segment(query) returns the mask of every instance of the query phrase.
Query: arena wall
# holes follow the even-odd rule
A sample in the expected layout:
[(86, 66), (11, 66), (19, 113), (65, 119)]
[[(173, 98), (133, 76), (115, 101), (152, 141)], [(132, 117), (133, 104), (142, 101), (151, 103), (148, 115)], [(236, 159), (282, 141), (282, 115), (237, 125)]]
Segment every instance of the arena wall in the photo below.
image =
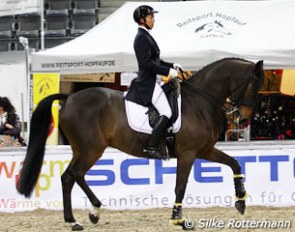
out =
[[(141, 209), (171, 207), (174, 202), (174, 196), (176, 160), (172, 159), (168, 161), (141, 159), (130, 156), (112, 148), (108, 148), (101, 159), (90, 169), (86, 176), (87, 183), (94, 191), (103, 204), (104, 208), (116, 210), (123, 209)], [(242, 166), (242, 171), (245, 175), (245, 186), (249, 195), (246, 205), (283, 206), (291, 206), (295, 204), (295, 190), (294, 186), (295, 172), (295, 146), (294, 141), (287, 141), (277, 142), (240, 142), (218, 143), (217, 146), (228, 154), (237, 158)], [(0, 178), (1, 182), (0, 195), (0, 212), (28, 211), (40, 208), (62, 210), (62, 191), (60, 177), (71, 159), (71, 150), (69, 146), (52, 146), (46, 148), (46, 153), (40, 177), (31, 198), (27, 199), (17, 193), (15, 186), (25, 154), (25, 148), (5, 149), (0, 150)], [(232, 207), (235, 200), (232, 173), (229, 167), (217, 163), (213, 163), (202, 160), (196, 160), (191, 172), (185, 197), (183, 202), (185, 207), (210, 207), (215, 206)], [(73, 191), (73, 207), (82, 209), (90, 207), (90, 203), (80, 188), (75, 185)]]

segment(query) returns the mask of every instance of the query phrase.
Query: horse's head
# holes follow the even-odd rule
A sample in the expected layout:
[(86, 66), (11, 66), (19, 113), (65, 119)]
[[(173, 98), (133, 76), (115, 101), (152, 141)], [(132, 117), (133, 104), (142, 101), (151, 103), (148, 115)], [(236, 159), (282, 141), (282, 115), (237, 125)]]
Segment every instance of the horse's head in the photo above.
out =
[(242, 81), (240, 80), (241, 83), (233, 89), (231, 91), (231, 96), (232, 104), (240, 110), (236, 111), (239, 113), (239, 123), (241, 124), (248, 120), (251, 117), (255, 107), (257, 100), (258, 92), (262, 86), (264, 81), (263, 61), (258, 61), (254, 66), (250, 73), (248, 73), (246, 77)]

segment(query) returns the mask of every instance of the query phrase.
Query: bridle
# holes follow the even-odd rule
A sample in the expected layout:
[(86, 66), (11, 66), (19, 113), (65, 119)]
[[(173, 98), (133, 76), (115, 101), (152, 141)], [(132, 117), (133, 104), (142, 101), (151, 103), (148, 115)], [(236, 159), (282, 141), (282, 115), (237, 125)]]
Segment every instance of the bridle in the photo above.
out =
[[(227, 102), (230, 106), (224, 111), (228, 115), (233, 115), (233, 121), (236, 126), (239, 125), (240, 119), (240, 106), (247, 106), (253, 108), (255, 107), (256, 103), (255, 101), (246, 100), (244, 99), (248, 86), (250, 83), (251, 79), (253, 79), (257, 81), (259, 80), (259, 78), (251, 73), (243, 82), (232, 90), (229, 91), (230, 93), (228, 98), (227, 99), (226, 104)], [(232, 98), (232, 94), (238, 90), (241, 89), (237, 98), (238, 99), (234, 99)]]
[[(240, 112), (240, 106), (248, 106), (253, 108), (257, 102), (253, 101), (248, 101), (244, 99), (248, 86), (251, 80), (253, 79), (257, 81), (259, 80), (259, 78), (251, 73), (240, 84), (229, 91), (229, 95), (226, 102), (226, 103), (230, 105), (228, 107), (225, 103), (224, 105), (224, 100), (210, 93), (205, 91), (202, 89), (192, 85), (193, 84), (189, 81), (188, 74), (181, 69), (180, 68), (180, 72), (182, 76), (182, 80), (179, 80), (182, 82), (189, 85), (199, 93), (208, 99), (214, 104), (220, 106), (221, 104), (224, 110), (227, 115), (233, 115), (233, 118), (234, 124), (239, 124)], [(238, 97), (235, 99), (233, 99), (232, 94), (239, 90), (240, 90)]]
[(259, 78), (251, 73), (243, 82), (232, 90), (228, 91), (230, 92), (229, 97), (230, 95), (230, 99), (232, 99), (231, 97), (233, 93), (241, 88), (243, 88), (242, 89), (239, 94), (238, 98), (235, 100), (233, 100), (231, 101), (239, 107), (242, 105), (252, 107), (256, 106), (254, 101), (248, 101), (244, 99), (248, 86), (252, 78), (253, 79), (257, 81), (259, 80)]

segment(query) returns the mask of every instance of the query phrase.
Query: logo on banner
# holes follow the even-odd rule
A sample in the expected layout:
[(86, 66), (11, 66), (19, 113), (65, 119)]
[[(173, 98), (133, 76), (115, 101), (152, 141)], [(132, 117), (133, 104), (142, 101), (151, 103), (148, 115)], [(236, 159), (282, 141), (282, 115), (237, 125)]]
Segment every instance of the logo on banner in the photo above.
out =
[(52, 73), (48, 74), (39, 73), (33, 75), (34, 93), (34, 104), (35, 106), (44, 98), (52, 94), (58, 93), (59, 91), (59, 74), (54, 74), (56, 73), (50, 74)]
[[(33, 76), (33, 100), (34, 108), (36, 107), (41, 100), (50, 95), (53, 94), (59, 93), (59, 74), (57, 73), (34, 73)], [(52, 115), (51, 124), (48, 136), (47, 144), (55, 145), (58, 144), (58, 112), (59, 106), (58, 101), (55, 101), (52, 107)]]
[(215, 21), (203, 24), (203, 25), (199, 27), (194, 31), (197, 33), (214, 34), (221, 36), (229, 35), (233, 34), (225, 27), (224, 27), (223, 23), (220, 21), (215, 20)]
[(180, 22), (177, 23), (176, 26), (182, 28), (187, 28), (192, 27), (192, 29), (196, 34), (200, 36), (200, 38), (224, 38), (230, 36), (234, 34), (232, 30), (228, 28), (231, 28), (229, 24), (232, 24), (236, 26), (243, 26), (247, 24), (247, 23), (233, 16), (228, 15), (218, 12), (214, 13), (212, 12), (208, 12), (210, 13), (206, 13), (185, 19), (184, 21)]

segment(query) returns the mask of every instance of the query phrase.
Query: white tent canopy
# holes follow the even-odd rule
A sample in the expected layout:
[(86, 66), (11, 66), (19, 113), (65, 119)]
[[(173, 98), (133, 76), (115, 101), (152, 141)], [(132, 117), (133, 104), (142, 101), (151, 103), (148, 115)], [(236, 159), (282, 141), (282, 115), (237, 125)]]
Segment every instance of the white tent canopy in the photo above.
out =
[[(190, 1), (168, 2), (144, 2), (160, 12), (156, 16), (155, 27), (151, 32), (158, 43), (161, 50), (161, 56), (163, 60), (180, 63), (186, 70), (197, 70), (210, 63), (225, 57), (239, 57), (255, 62), (262, 59), (266, 69), (295, 68), (295, 29), (294, 25), (295, 19), (295, 0), (274, 0), (272, 1)], [(133, 48), (133, 41), (137, 31), (137, 26), (133, 19), (133, 12), (135, 8), (144, 3), (140, 2), (127, 2), (110, 16), (84, 35), (57, 47), (37, 52), (32, 54), (32, 72), (88, 73), (119, 72), (137, 71), (137, 64)]]

